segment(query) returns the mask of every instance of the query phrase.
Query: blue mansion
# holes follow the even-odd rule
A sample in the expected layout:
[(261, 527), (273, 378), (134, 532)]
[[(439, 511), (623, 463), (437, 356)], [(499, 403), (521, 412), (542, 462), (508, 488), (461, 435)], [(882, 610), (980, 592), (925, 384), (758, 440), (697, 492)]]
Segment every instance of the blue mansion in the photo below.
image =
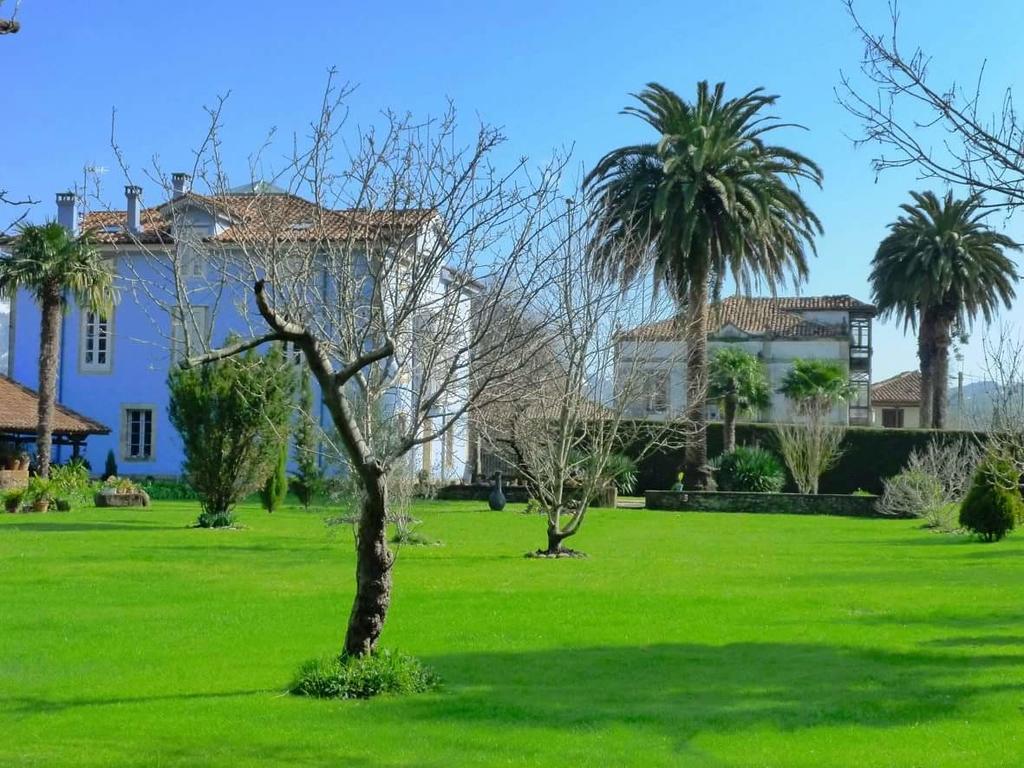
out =
[[(120, 300), (107, 314), (87, 312), (70, 303), (62, 322), (56, 402), (110, 427), (110, 434), (90, 437), (83, 454), (96, 473), (102, 470), (108, 451), (113, 451), (120, 475), (170, 477), (181, 475), (183, 456), (180, 438), (169, 421), (167, 378), (171, 366), (197, 347), (188, 343), (200, 338), (216, 345), (232, 333), (247, 334), (264, 323), (252, 304), (251, 285), (242, 280), (231, 285), (227, 295), (210, 296), (208, 301), (189, 300), (187, 315), (169, 309), (143, 283), (161, 268), (153, 254), (172, 254), (185, 279), (199, 276), (205, 267), (201, 251), (190, 248), (189, 242), (213, 242), (231, 248), (233, 234), (242, 224), (240, 210), (258, 194), (294, 229), (300, 229), (325, 211), (312, 202), (261, 183), (214, 195), (193, 194), (188, 174), (175, 173), (170, 198), (159, 206), (143, 208), (139, 186), (125, 187), (125, 209), (78, 213), (76, 194), (68, 192), (57, 194), (57, 221), (72, 233), (88, 232), (97, 248), (108, 258), (115, 273)], [(21, 290), (6, 309), (0, 306), (0, 370), (19, 383), (37, 390), (41, 311), (31, 296)], [(468, 417), (464, 415), (447, 431), (414, 447), (408, 458), (414, 471), (426, 471), (437, 480), (457, 481), (469, 476)], [(55, 445), (53, 459), (58, 462), (69, 459), (70, 448)], [(331, 419), (321, 404), (318, 419), (327, 428)], [(448, 277), (441, 269), (435, 279), (442, 284)]]

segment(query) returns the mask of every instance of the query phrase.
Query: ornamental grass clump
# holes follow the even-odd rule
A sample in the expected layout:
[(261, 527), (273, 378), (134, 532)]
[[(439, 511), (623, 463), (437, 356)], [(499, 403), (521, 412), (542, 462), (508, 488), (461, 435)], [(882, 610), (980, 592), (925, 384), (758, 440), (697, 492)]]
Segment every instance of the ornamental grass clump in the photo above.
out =
[(439, 680), (435, 673), (415, 658), (402, 653), (385, 649), (360, 656), (331, 657), (307, 662), (301, 667), (289, 690), (292, 694), (321, 698), (350, 699), (364, 699), (383, 694), (405, 695), (426, 692), (437, 687)]
[(962, 526), (986, 541), (998, 541), (1008, 533), (1024, 515), (1024, 511), (1018, 486), (1019, 476), (1012, 462), (1002, 457), (989, 456), (977, 469), (969, 491), (961, 506), (959, 519)]

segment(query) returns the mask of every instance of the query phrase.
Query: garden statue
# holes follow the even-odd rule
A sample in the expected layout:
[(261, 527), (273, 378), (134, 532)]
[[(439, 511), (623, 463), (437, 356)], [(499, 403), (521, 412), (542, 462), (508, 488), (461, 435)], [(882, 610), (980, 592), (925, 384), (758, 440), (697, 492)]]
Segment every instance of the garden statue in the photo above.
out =
[(499, 471), (495, 473), (495, 484), (489, 495), (488, 500), (490, 509), (494, 511), (499, 511), (503, 510), (506, 504), (506, 498), (502, 489), (502, 473)]

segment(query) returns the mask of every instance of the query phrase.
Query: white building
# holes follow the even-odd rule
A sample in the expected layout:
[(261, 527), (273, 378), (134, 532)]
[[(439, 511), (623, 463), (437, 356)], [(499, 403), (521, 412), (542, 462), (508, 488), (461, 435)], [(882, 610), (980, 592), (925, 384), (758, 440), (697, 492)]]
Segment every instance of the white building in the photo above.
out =
[[(832, 414), (832, 422), (868, 426), (871, 422), (871, 324), (876, 312), (875, 306), (845, 295), (810, 297), (728, 297), (710, 309), (709, 355), (719, 348), (734, 344), (758, 357), (764, 364), (773, 394), (770, 409), (746, 418), (764, 422), (788, 421), (793, 418), (791, 404), (777, 390), (795, 359), (823, 359), (839, 362), (848, 371), (857, 393), (848, 405), (837, 407)], [(648, 370), (644, 395), (629, 408), (629, 415), (638, 418), (664, 419), (682, 413), (686, 405), (685, 347), (679, 325), (673, 320), (637, 327), (619, 334), (616, 377), (622, 377), (637, 364)], [(719, 419), (718, 404), (708, 403), (709, 418)]]
[(873, 414), (873, 425), (885, 428), (920, 428), (920, 392), (921, 380), (919, 371), (915, 370), (901, 373), (872, 385), (871, 393), (871, 403)]

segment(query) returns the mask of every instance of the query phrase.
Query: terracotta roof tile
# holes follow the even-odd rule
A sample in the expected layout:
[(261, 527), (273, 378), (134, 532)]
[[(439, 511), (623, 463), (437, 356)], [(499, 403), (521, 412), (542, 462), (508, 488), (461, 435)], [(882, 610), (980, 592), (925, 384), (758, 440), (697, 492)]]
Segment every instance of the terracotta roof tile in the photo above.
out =
[(920, 388), (921, 380), (919, 370), (904, 372), (892, 377), (873, 384), (871, 390), (871, 399), (874, 404), (906, 404), (915, 405), (920, 403)]
[[(727, 297), (711, 308), (710, 319), (711, 335), (718, 333), (728, 325), (750, 335), (784, 338), (832, 337), (848, 332), (844, 327), (808, 320), (800, 314), (805, 311), (858, 311), (868, 314), (875, 314), (875, 308), (848, 295), (800, 297)], [(638, 338), (667, 340), (680, 338), (680, 326), (675, 317), (667, 320), (631, 329), (620, 334), (621, 338)]]
[[(14, 381), (6, 376), (0, 375), (0, 432), (25, 433), (35, 434), (37, 428), (38, 396), (36, 392)], [(54, 434), (59, 435), (82, 436), (93, 434), (109, 434), (109, 428), (70, 409), (58, 404), (55, 409), (54, 426)]]
[(383, 227), (415, 228), (425, 225), (434, 214), (433, 210), (414, 208), (399, 210), (334, 210), (323, 208), (312, 202), (291, 194), (227, 194), (211, 196), (187, 193), (157, 207), (144, 209), (141, 215), (141, 231), (132, 235), (125, 229), (126, 211), (100, 211), (85, 213), (81, 223), (82, 231), (90, 233), (94, 241), (101, 244), (172, 244), (171, 223), (175, 209), (190, 205), (206, 208), (231, 222), (223, 231), (211, 238), (210, 242), (226, 244), (257, 241), (273, 237), (303, 242), (331, 239), (370, 237), (378, 234)]

